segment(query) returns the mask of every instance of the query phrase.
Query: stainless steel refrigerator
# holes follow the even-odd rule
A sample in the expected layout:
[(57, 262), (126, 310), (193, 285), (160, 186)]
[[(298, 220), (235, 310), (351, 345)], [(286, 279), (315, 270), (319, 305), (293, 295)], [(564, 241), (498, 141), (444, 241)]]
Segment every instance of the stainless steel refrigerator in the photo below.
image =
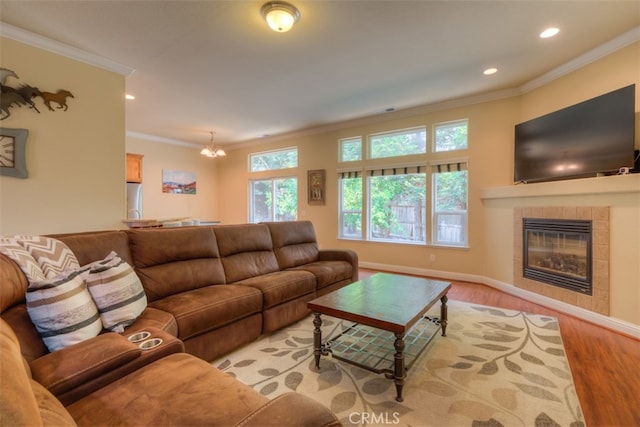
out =
[(143, 217), (142, 212), (142, 184), (136, 183), (127, 183), (127, 219), (140, 219)]

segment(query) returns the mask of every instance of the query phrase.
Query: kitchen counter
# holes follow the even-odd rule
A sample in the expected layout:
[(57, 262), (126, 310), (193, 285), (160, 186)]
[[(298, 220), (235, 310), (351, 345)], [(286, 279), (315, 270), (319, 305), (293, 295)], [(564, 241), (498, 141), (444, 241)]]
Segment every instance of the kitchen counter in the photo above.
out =
[(122, 220), (122, 223), (126, 224), (128, 228), (134, 228), (171, 227), (191, 226), (214, 225), (219, 224), (221, 221), (210, 220), (204, 221), (197, 219), (186, 217), (181, 217), (177, 218), (157, 219), (145, 219), (143, 218), (139, 219), (131, 218)]

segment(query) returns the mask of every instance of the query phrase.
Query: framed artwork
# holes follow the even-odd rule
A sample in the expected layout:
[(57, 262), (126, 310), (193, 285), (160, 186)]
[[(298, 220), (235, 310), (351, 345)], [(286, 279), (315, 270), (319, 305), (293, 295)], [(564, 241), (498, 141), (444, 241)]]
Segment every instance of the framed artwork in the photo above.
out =
[(325, 205), (325, 170), (308, 170), (308, 205)]
[(25, 179), (29, 176), (26, 166), (26, 144), (28, 133), (28, 129), (20, 129), (0, 128), (0, 175), (10, 176)]
[(184, 194), (196, 194), (196, 175), (194, 172), (170, 170), (163, 169), (162, 188), (163, 193)]

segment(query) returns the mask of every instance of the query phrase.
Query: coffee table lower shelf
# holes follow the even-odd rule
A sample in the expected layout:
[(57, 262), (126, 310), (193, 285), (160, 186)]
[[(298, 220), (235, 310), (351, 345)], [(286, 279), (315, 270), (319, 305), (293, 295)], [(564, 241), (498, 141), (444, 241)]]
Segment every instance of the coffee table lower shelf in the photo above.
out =
[[(409, 370), (428, 345), (442, 328), (440, 317), (423, 316), (405, 335), (398, 334), (368, 326), (354, 323), (339, 334), (329, 339), (325, 343), (321, 343), (321, 335), (316, 336), (316, 342), (320, 342), (319, 348), (315, 348), (316, 360), (316, 368), (319, 368), (320, 355), (326, 356), (330, 354), (335, 358), (378, 374), (384, 374), (387, 379), (398, 379), (398, 369), (403, 370), (401, 377), (404, 378)], [(319, 313), (314, 313), (315, 317), (314, 322), (316, 328), (314, 335), (318, 333), (322, 321)], [(400, 386), (396, 400), (402, 401), (402, 390)]]

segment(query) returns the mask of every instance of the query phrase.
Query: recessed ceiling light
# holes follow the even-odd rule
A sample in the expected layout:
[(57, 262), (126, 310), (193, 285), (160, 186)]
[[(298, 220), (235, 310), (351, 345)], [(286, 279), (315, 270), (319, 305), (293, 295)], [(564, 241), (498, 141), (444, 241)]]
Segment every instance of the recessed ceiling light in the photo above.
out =
[(488, 68), (483, 71), (483, 74), (486, 75), (491, 75), (497, 73), (498, 69), (493, 67), (492, 68)]
[(550, 27), (541, 32), (539, 36), (541, 37), (539, 38), (549, 38), (554, 36), (558, 34), (560, 30), (558, 28), (554, 27)]
[(135, 96), (130, 94), (126, 94), (125, 97), (125, 99), (130, 100), (134, 100), (135, 98)]

